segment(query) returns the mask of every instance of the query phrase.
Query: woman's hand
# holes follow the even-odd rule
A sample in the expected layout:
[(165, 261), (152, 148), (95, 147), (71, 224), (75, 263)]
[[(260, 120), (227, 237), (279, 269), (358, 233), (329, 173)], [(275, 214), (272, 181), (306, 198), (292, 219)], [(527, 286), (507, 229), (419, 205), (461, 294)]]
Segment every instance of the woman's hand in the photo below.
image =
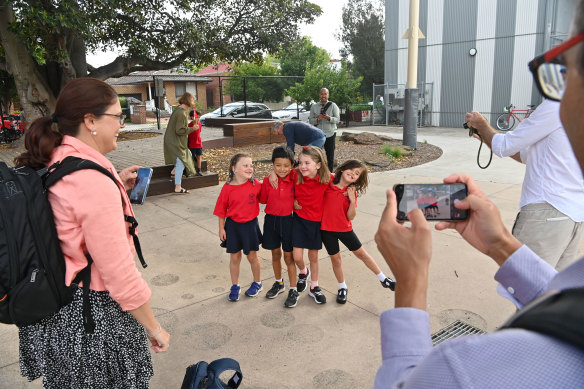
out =
[(137, 172), (142, 166), (135, 165), (124, 169), (118, 173), (119, 176), (126, 190), (130, 190), (134, 187), (137, 176)]
[(168, 350), (170, 339), (170, 334), (163, 329), (160, 325), (158, 330), (151, 334), (147, 332), (148, 339), (151, 343), (151, 348), (157, 353), (165, 352)]

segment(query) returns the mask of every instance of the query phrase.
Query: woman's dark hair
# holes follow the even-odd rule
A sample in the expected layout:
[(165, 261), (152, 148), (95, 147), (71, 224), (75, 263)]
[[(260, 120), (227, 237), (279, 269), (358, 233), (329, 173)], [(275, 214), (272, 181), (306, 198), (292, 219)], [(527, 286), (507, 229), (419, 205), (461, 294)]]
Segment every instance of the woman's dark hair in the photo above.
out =
[[(233, 179), (234, 173), (233, 168), (241, 158), (250, 158), (252, 157), (248, 154), (242, 153), (238, 153), (234, 155), (233, 155), (230, 161), (229, 168), (229, 173), (228, 182), (229, 182)], [(253, 184), (253, 179), (252, 182)]]
[(292, 165), (294, 165), (294, 154), (290, 148), (285, 146), (279, 146), (275, 148), (274, 149), (272, 155), (271, 161), (275, 163), (275, 159), (278, 158), (289, 159)]
[(26, 151), (14, 160), (16, 166), (28, 166), (38, 169), (46, 166), (50, 161), (53, 150), (60, 145), (64, 135), (77, 136), (86, 114), (92, 114), (98, 116), (103, 113), (113, 104), (117, 101), (118, 97), (114, 89), (106, 83), (100, 80), (92, 78), (78, 78), (65, 85), (58, 96), (54, 114), (36, 119), (25, 132), (25, 145)]
[(367, 166), (362, 162), (355, 159), (346, 161), (336, 168), (334, 174), (333, 184), (338, 184), (341, 178), (342, 172), (346, 170), (352, 170), (356, 168), (361, 168), (361, 173), (359, 177), (355, 183), (351, 184), (355, 189), (357, 195), (363, 195), (365, 192), (369, 182)]

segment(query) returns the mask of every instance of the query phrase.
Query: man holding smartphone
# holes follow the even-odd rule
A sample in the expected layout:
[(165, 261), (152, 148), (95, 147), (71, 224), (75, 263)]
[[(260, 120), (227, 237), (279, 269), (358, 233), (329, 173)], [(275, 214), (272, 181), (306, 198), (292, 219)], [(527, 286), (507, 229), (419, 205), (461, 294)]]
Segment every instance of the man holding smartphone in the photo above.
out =
[(467, 124), (477, 130), (484, 141), (499, 158), (508, 156), (527, 165), (520, 200), (520, 211), (517, 216), (512, 231), (513, 235), (556, 269), (561, 270), (576, 260), (578, 247), (584, 232), (584, 187), (581, 171), (559, 117), (560, 102), (545, 99), (531, 115), (520, 123), (516, 130), (501, 134), (494, 130), (479, 112), (466, 113)]
[[(396, 277), (395, 308), (381, 314), (382, 363), (375, 380), (375, 388), (490, 388), (580, 388), (584, 379), (584, 298), (570, 299), (574, 295), (584, 293), (584, 257), (559, 273), (526, 246), (521, 244), (504, 226), (498, 208), (479, 188), (471, 177), (464, 175), (452, 175), (444, 180), (445, 183), (464, 182), (468, 188), (468, 197), (454, 205), (460, 209), (469, 210), (471, 216), (465, 221), (437, 223), (436, 230), (454, 229), (471, 245), (494, 260), (500, 268), (494, 276), (509, 298), (521, 311), (511, 320), (510, 325), (531, 316), (531, 326), (511, 326), (487, 335), (458, 337), (433, 348), (430, 333), (429, 315), (426, 311), (429, 267), (432, 253), (432, 241), (430, 228), (421, 211), (417, 209), (410, 212), (411, 226), (405, 227), (396, 220), (397, 208), (394, 191), (387, 191), (387, 202), (375, 238), (378, 248)], [(569, 40), (531, 62), (538, 87), (547, 98), (561, 100), (561, 119), (580, 168), (584, 170), (584, 113), (581, 108), (584, 96), (584, 0), (579, 0), (576, 8)], [(558, 94), (552, 85), (542, 85), (554, 80), (540, 76), (539, 67), (546, 64), (552, 69), (556, 60), (565, 61), (569, 78)], [(536, 320), (529, 314), (545, 308), (553, 309), (554, 313), (547, 312)], [(545, 322), (554, 324), (537, 328), (532, 327)]]
[(320, 102), (312, 105), (310, 110), (309, 119), (309, 123), (323, 131), (326, 137), (324, 148), (326, 153), (328, 166), (329, 170), (334, 171), (334, 156), (336, 144), (336, 133), (337, 125), (340, 120), (340, 112), (338, 106), (333, 102), (329, 100), (329, 90), (326, 88), (322, 88), (319, 93)]

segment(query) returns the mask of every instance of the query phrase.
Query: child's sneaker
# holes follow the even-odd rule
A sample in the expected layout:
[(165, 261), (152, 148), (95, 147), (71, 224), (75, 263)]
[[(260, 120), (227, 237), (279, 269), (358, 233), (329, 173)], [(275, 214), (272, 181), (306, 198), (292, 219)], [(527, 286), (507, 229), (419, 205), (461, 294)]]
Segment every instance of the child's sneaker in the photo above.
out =
[(284, 292), (285, 288), (284, 284), (277, 281), (276, 280), (270, 290), (266, 293), (266, 298), (272, 299), (276, 297), (281, 293)]
[(290, 289), (289, 294), (284, 304), (285, 307), (290, 308), (294, 307), (297, 305), (298, 297), (298, 293), (296, 290), (292, 289)]
[(337, 300), (336, 298), (337, 303), (341, 304), (345, 304), (347, 300), (347, 296), (348, 290), (345, 288), (340, 288), (338, 291)]
[(229, 296), (229, 300), (234, 302), (239, 300), (240, 286), (238, 285), (232, 285)]
[(249, 297), (253, 297), (257, 296), (259, 292), (263, 289), (263, 286), (261, 282), (260, 283), (253, 281), (249, 289), (245, 292), (245, 295)]
[(310, 275), (310, 271), (308, 268), (307, 274), (299, 274), (298, 277), (297, 285), (296, 285), (298, 293), (299, 292), (304, 292), (306, 289), (307, 285), (307, 281)]
[(308, 291), (309, 296), (313, 297), (316, 303), (318, 304), (322, 304), (326, 303), (326, 296), (322, 293), (321, 288), (317, 286), (309, 290), (309, 293)]
[(384, 281), (380, 281), (382, 286), (385, 288), (390, 288), (393, 292), (395, 289), (396, 282), (395, 281), (391, 279), (386, 277)]

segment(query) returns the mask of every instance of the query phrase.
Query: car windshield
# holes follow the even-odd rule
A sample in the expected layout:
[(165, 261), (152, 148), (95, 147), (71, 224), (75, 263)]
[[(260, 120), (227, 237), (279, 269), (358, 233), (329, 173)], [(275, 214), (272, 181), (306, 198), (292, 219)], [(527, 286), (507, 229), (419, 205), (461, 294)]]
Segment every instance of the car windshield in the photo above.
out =
[[(240, 105), (227, 105), (223, 106), (223, 114), (227, 114), (239, 106)], [(219, 115), (221, 114), (221, 107), (218, 108), (211, 113)]]

